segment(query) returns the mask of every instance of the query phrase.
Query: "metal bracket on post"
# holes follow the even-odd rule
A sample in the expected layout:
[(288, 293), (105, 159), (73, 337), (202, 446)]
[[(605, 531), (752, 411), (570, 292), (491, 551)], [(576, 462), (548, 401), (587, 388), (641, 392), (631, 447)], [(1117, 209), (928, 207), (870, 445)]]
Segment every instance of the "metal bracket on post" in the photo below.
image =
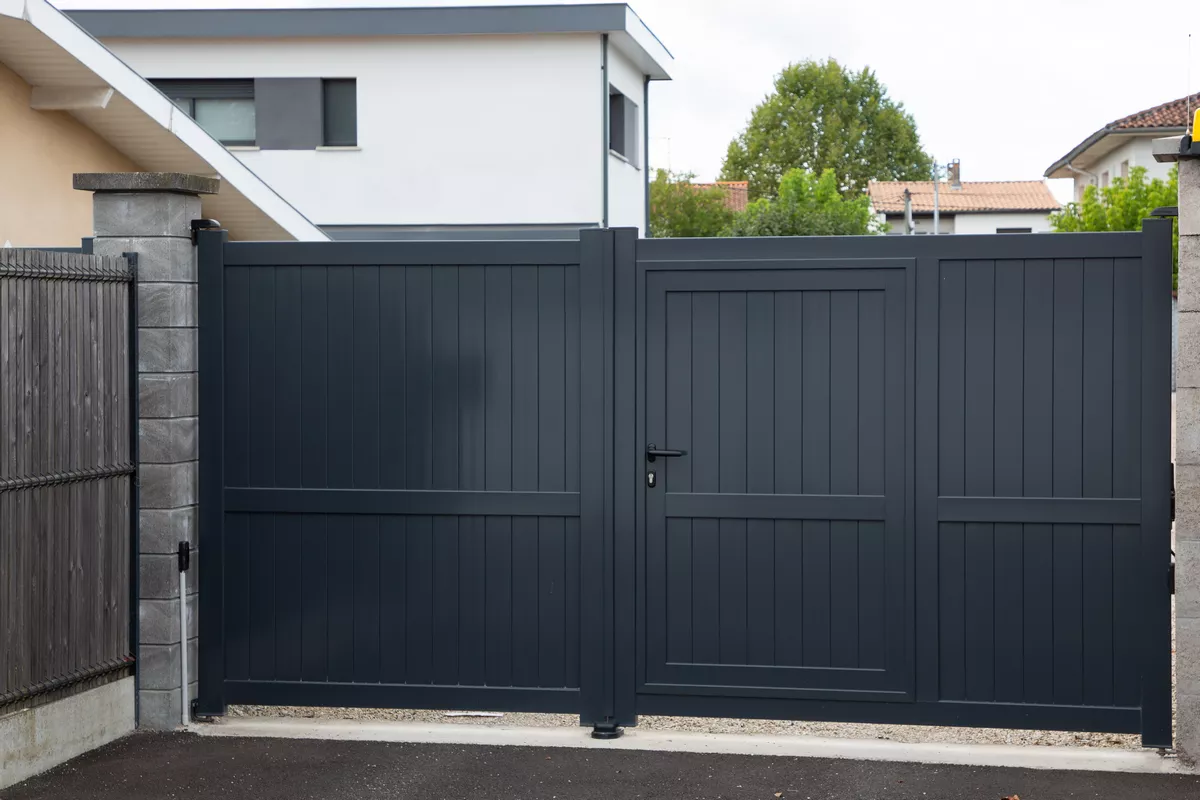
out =
[(198, 235), (200, 230), (211, 229), (218, 229), (222, 226), (219, 221), (212, 219), (193, 219), (190, 223), (192, 245), (198, 244)]

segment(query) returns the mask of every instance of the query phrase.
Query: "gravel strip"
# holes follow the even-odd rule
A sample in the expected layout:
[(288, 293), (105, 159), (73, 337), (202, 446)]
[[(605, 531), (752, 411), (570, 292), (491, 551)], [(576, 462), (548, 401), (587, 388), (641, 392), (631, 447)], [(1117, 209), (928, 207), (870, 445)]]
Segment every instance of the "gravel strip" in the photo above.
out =
[[(639, 728), (712, 733), (789, 735), (886, 740), (909, 743), (1001, 744), (1019, 745), (1103, 747), (1140, 750), (1140, 738), (1136, 735), (995, 729), (733, 719), (690, 717), (641, 716)], [(578, 727), (578, 716), (562, 714), (506, 713), (500, 717), (448, 717), (441, 711), (390, 709), (357, 709), (304, 707), (230, 706), (229, 716), (246, 717), (290, 717), (297, 718), (412, 722), (515, 727)]]

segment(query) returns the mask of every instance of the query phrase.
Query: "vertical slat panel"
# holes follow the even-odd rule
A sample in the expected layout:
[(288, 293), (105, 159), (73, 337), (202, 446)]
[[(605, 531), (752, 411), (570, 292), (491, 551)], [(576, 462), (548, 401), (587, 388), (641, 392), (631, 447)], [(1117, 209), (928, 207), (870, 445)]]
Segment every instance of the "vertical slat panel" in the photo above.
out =
[[(774, 293), (756, 292), (747, 295), (746, 322), (747, 492), (768, 494), (774, 492), (775, 354)], [(773, 520), (754, 519), (747, 521), (747, 664), (774, 664), (775, 607), (774, 526)]]
[[(803, 419), (802, 484), (804, 493), (822, 494), (830, 492), (830, 416), (830, 292), (804, 292), (802, 296), (802, 413)], [(802, 523), (803, 539), (802, 570), (802, 607), (803, 663), (810, 666), (828, 666), (830, 662), (830, 586), (829, 522), (807, 520)]]
[(358, 543), (354, 531), (354, 517), (347, 515), (331, 515), (326, 518), (328, 535), (327, 547), (328, 617), (328, 670), (329, 680), (335, 682), (350, 682), (354, 680), (355, 642), (355, 553)]
[(578, 265), (565, 266), (564, 306), (565, 344), (565, 385), (564, 394), (565, 416), (565, 486), (567, 491), (580, 491), (580, 460), (581, 436), (580, 420), (581, 404), (581, 351), (580, 282)]
[[(512, 489), (512, 475), (513, 393), (511, 268), (496, 266), (485, 269), (485, 388), (485, 488), (491, 491)], [(490, 532), (491, 521), (487, 524)]]
[[(720, 313), (719, 296), (711, 293), (692, 294), (692, 448), (690, 452), (692, 492), (717, 492), (720, 488), (720, 414), (719, 333)], [(692, 659), (700, 663), (718, 663), (720, 659), (720, 563), (718, 522), (710, 519), (692, 519), (691, 559), (692, 563)]]
[(464, 685), (480, 686), (486, 683), (485, 643), (486, 635), (486, 557), (484, 528), (485, 518), (479, 516), (459, 517), (460, 603), (458, 655), (459, 659), (459, 682)]
[(539, 478), (539, 407), (538, 358), (539, 292), (537, 267), (512, 267), (511, 351), (512, 357), (512, 490), (537, 491)]
[(486, 684), (494, 686), (507, 686), (512, 684), (513, 574), (512, 535), (511, 517), (488, 517), (484, 520), (486, 560), (485, 594), (486, 602), (486, 631), (485, 652)]
[(408, 638), (407, 585), (407, 549), (406, 518), (398, 515), (381, 517), (379, 521), (379, 545), (380, 601), (379, 619), (380, 633), (380, 681), (386, 683), (402, 683), (406, 681), (406, 647)]
[(433, 489), (451, 490), (460, 488), (459, 477), (459, 388), (458, 381), (459, 359), (458, 324), (458, 267), (435, 267), (432, 271), (432, 339), (433, 457)]
[(484, 490), (486, 481), (485, 413), (486, 399), (486, 359), (485, 340), (486, 334), (485, 267), (472, 266), (459, 268), (458, 314), (459, 456), (460, 474), (460, 487), (465, 490)]
[[(275, 486), (295, 487), (302, 485), (303, 435), (302, 407), (303, 339), (303, 290), (301, 269), (296, 266), (277, 269), (274, 301), (276, 326), (275, 337), (276, 353), (273, 380), (276, 389), (274, 414), (277, 435), (274, 444)], [(277, 519), (275, 527), (276, 547), (274, 555), (276, 636), (275, 647), (276, 665), (275, 674), (282, 680), (299, 680), (303, 677), (302, 542), (301, 516), (283, 515)]]
[(565, 519), (565, 557), (564, 598), (565, 612), (564, 617), (565, 639), (565, 685), (577, 689), (580, 684), (580, 672), (582, 627), (580, 623), (581, 583), (581, 566), (580, 554), (581, 542), (580, 519), (575, 517)]
[(537, 517), (513, 517), (512, 522), (512, 634), (512, 684), (516, 686), (535, 686), (539, 685), (540, 652), (539, 647), (540, 613), (539, 604), (541, 589), (539, 581), (540, 563), (540, 541)]
[(458, 683), (460, 585), (459, 518), (451, 516), (434, 516), (432, 522), (433, 554), (433, 598), (432, 675), (434, 684), (451, 685)]
[[(884, 296), (882, 292), (858, 292), (858, 463), (858, 490), (861, 494), (876, 495), (885, 494), (884, 460), (877, 455), (884, 452), (885, 370)], [(885, 585), (883, 525), (879, 523), (861, 521), (857, 526), (858, 548), (858, 655), (856, 667), (865, 668), (883, 668), (885, 661), (886, 628), (885, 623)]]
[[(1024, 294), (1024, 261), (997, 261), (995, 267), (995, 455), (994, 491), (997, 496), (1018, 497), (1023, 494), (1023, 480)], [(999, 702), (1020, 702), (1023, 694), (1023, 615), (1024, 611), (1023, 534), (1020, 524), (996, 524), (994, 528), (994, 585), (998, 601), (995, 605), (994, 652), (995, 700)]]
[[(965, 265), (964, 320), (964, 490), (967, 496), (990, 496), (994, 494), (994, 470), (995, 324), (995, 264), (990, 261), (972, 261)], [(967, 699), (988, 702), (994, 698), (995, 637), (994, 530), (991, 524), (968, 523), (964, 526), (965, 650), (965, 695)]]
[(432, 276), (430, 267), (410, 267), (405, 270), (406, 279), (405, 290), (405, 376), (406, 398), (405, 402), (406, 484), (407, 489), (433, 489), (433, 404), (432, 323)]
[[(230, 268), (225, 273), (225, 304), (224, 336), (226, 344), (224, 417), (225, 421), (225, 475), (228, 486), (247, 486), (249, 481), (249, 448), (250, 442), (248, 409), (250, 393), (249, 325), (250, 321), (249, 290), (249, 274), (247, 268)], [(79, 440), (79, 396), (78, 391), (80, 366), (78, 360), (71, 376), (73, 404), (69, 434), (73, 442)], [(70, 305), (75, 326), (79, 324), (76, 317), (78, 298), (74, 296)]]
[(275, 621), (275, 675), (281, 680), (300, 680), (303, 676), (303, 650), (303, 564), (302, 515), (279, 515), (275, 523), (275, 542), (274, 565), (275, 589), (274, 607)]
[[(746, 293), (722, 292), (719, 297), (719, 359), (718, 368), (720, 392), (718, 404), (720, 465), (719, 472), (720, 492), (745, 493), (747, 477), (747, 342)], [(719, 521), (720, 626), (720, 663), (746, 664), (747, 642), (747, 552), (745, 520), (724, 519)]]
[(380, 369), (381, 365), (380, 334), (381, 301), (379, 268), (372, 266), (355, 266), (353, 270), (353, 399), (351, 424), (353, 433), (352, 458), (353, 479), (351, 484), (356, 488), (378, 488), (380, 484), (381, 436), (380, 413)]
[[(662, 446), (696, 452), (692, 440), (692, 294), (677, 292), (666, 295), (666, 420), (667, 440)], [(667, 519), (666, 524), (666, 657), (669, 662), (686, 663), (692, 660), (692, 521), (684, 519)], [(691, 491), (693, 457), (664, 463), (659, 471), (665, 471), (666, 479), (662, 486), (663, 491), (670, 493), (686, 493)]]
[(353, 661), (353, 681), (364, 683), (374, 683), (380, 680), (382, 630), (380, 613), (382, 576), (381, 571), (380, 518), (372, 515), (359, 515), (354, 518), (353, 526), (354, 550)]
[(406, 519), (406, 538), (407, 550), (405, 559), (407, 591), (405, 605), (407, 611), (406, 666), (407, 684), (427, 684), (433, 682), (434, 589), (433, 582), (434, 549), (433, 532), (433, 518), (426, 516), (411, 516)]
[[(566, 363), (565, 275), (562, 267), (541, 265), (538, 269), (538, 419), (538, 490), (543, 491), (565, 491), (566, 465), (565, 387)], [(565, 682), (565, 524), (561, 518), (540, 518), (538, 522), (538, 657), (538, 686), (562, 686)]]
[[(1082, 497), (1083, 445), (1083, 262), (1071, 259), (1059, 259), (1054, 265), (1053, 489), (1056, 497)], [(1082, 528), (1078, 525), (1054, 525), (1053, 538), (1054, 700), (1059, 703), (1080, 704), (1083, 698), (1083, 619)]]
[[(406, 487), (406, 395), (406, 350), (405, 327), (406, 322), (405, 267), (387, 266), (379, 268), (379, 405), (379, 422), (380, 488), (402, 489)], [(389, 527), (385, 519), (384, 530)]]
[[(1141, 457), (1140, 442), (1141, 420), (1141, 260), (1115, 260), (1114, 269), (1113, 440), (1113, 493), (1115, 497), (1137, 497), (1141, 495)], [(1140, 704), (1140, 636), (1141, 632), (1140, 593), (1140, 529), (1136, 526), (1113, 526), (1113, 665), (1114, 703), (1119, 706), (1136, 706)]]
[[(1053, 261), (1030, 260), (1025, 262), (1024, 281), (1024, 315), (1025, 321), (1023, 403), (1023, 495), (1029, 497), (1048, 497), (1054, 494), (1053, 467), (1053, 440), (1055, 292)], [(1054, 639), (1053, 616), (1053, 529), (1050, 525), (1026, 524), (1023, 528), (1024, 579), (1023, 584), (1024, 645), (1023, 698), (1025, 702), (1048, 703), (1053, 701), (1053, 655)]]
[[(830, 295), (830, 490), (834, 494), (854, 495), (860, 493), (858, 477), (860, 395), (859, 390), (859, 344), (858, 292), (838, 291)], [(859, 589), (858, 585), (859, 559), (858, 524), (853, 521), (835, 521), (830, 524), (830, 659), (833, 666), (856, 667), (858, 663), (859, 619)]]
[[(327, 268), (302, 266), (300, 315), (302, 320), (300, 343), (302, 355), (302, 368), (300, 376), (300, 405), (301, 425), (300, 436), (302, 485), (308, 487), (326, 486), (328, 463), (327, 435), (329, 412), (327, 400), (328, 370), (328, 337)], [(238, 342), (230, 340), (228, 329), (226, 335), (226, 369), (225, 382), (227, 397), (234, 392), (230, 382), (236, 378), (237, 371), (230, 362), (239, 356)], [(232, 421), (228, 405), (225, 416), (227, 466), (225, 479), (233, 486), (231, 471), (238, 459), (230, 450), (239, 436), (230, 427)], [(245, 273), (244, 269), (226, 269), (226, 286), (238, 272)], [(226, 315), (232, 314), (233, 309), (229, 302), (235, 294), (230, 290), (226, 304)]]
[[(1113, 497), (1113, 466), (1114, 264), (1109, 258), (1085, 261), (1083, 295), (1083, 465), (1082, 494), (1086, 497)], [(1082, 554), (1083, 606), (1083, 702), (1090, 705), (1110, 705), (1113, 699), (1114, 630), (1113, 526), (1091, 525), (1083, 528)]]
[[(964, 494), (965, 448), (965, 402), (966, 270), (963, 262), (944, 262), (941, 266), (939, 321), (939, 495), (960, 496)], [(966, 695), (966, 638), (965, 528), (962, 523), (942, 523), (939, 527), (938, 575), (939, 600), (940, 698), (950, 700), (963, 700)]]
[(354, 488), (354, 432), (355, 315), (354, 268), (339, 267), (329, 269), (327, 276), (328, 328), (328, 382), (327, 387), (328, 409), (328, 484), (329, 488)]
[(231, 680), (246, 679), (250, 678), (250, 561), (249, 516), (242, 514), (229, 514), (225, 522), (227, 541), (224, 553), (224, 573), (226, 581), (224, 612), (225, 651), (226, 655), (225, 672), (226, 678)]
[(564, 519), (557, 517), (543, 517), (538, 519), (538, 581), (539, 587), (538, 610), (538, 686), (559, 687), (565, 685), (565, 595), (566, 591), (565, 546), (566, 533)]
[[(301, 572), (302, 594), (301, 603), (302, 625), (302, 678), (307, 681), (325, 681), (328, 676), (328, 540), (327, 523), (325, 515), (304, 515), (301, 524), (302, 549), (301, 558)], [(234, 530), (230, 527), (227, 531), (228, 541), (232, 543)], [(232, 605), (232, 596), (226, 595), (226, 609)], [(227, 566), (226, 575), (232, 588), (232, 579)]]

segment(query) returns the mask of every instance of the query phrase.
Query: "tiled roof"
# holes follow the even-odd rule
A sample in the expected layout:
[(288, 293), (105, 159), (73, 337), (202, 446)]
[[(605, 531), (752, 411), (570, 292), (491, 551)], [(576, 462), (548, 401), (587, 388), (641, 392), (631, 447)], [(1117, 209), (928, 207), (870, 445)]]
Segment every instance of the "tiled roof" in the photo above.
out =
[(1200, 93), (1168, 102), (1140, 111), (1109, 123), (1106, 127), (1107, 130), (1133, 130), (1146, 128), (1187, 127), (1189, 122), (1188, 115), (1189, 106), (1193, 114), (1200, 106)]
[(1144, 131), (1148, 136), (1155, 132), (1163, 136), (1173, 130), (1182, 131), (1189, 126), (1189, 108), (1193, 114), (1200, 106), (1200, 92), (1145, 109), (1113, 121), (1094, 133), (1078, 144), (1068, 153), (1053, 164), (1044, 173), (1046, 177), (1071, 177), (1071, 172), (1064, 170), (1067, 166), (1082, 156), (1095, 145), (1111, 133), (1138, 134)]
[[(1003, 182), (963, 182), (960, 189), (953, 189), (948, 182), (941, 183), (939, 190), (939, 211), (946, 213), (1033, 211), (1056, 211), (1062, 207), (1043, 181), (1007, 181)], [(907, 188), (912, 194), (913, 213), (933, 213), (933, 182), (871, 181), (868, 190), (872, 205), (876, 212), (893, 214), (904, 212), (904, 192)]]
[(724, 189), (726, 193), (726, 206), (733, 211), (741, 211), (745, 209), (748, 203), (748, 181), (720, 181), (713, 183), (697, 183), (692, 185), (699, 189), (706, 189), (716, 186)]

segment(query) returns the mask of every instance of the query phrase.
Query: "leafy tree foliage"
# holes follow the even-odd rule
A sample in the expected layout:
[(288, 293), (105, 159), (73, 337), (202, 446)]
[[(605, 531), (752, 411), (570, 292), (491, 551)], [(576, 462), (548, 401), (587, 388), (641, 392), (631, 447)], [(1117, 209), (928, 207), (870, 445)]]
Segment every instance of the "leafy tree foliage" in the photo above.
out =
[(754, 109), (746, 129), (729, 144), (721, 176), (723, 180), (748, 180), (752, 199), (776, 197), (783, 175), (798, 167), (818, 175), (833, 169), (840, 192), (854, 198), (865, 190), (870, 180), (929, 180), (933, 159), (922, 149), (913, 118), (902, 105), (889, 98), (886, 88), (869, 68), (851, 73), (835, 60), (809, 61), (788, 65), (776, 79), (774, 92)]
[(722, 235), (733, 218), (733, 211), (726, 205), (726, 191), (718, 187), (699, 187), (693, 184), (694, 174), (672, 174), (660, 169), (650, 187), (650, 229), (652, 237), (708, 237)]
[[(1099, 188), (1093, 185), (1086, 187), (1081, 202), (1069, 204), (1051, 217), (1052, 228), (1058, 232), (1111, 231), (1127, 231), (1140, 230), (1144, 219), (1157, 207), (1176, 205), (1178, 196), (1178, 169), (1173, 168), (1167, 181), (1159, 179), (1148, 180), (1146, 167), (1132, 167), (1128, 178), (1115, 178), (1109, 187)], [(1174, 226), (1174, 271), (1173, 284), (1177, 289), (1178, 257), (1178, 220)]]
[(746, 210), (736, 215), (728, 231), (729, 235), (742, 236), (859, 235), (882, 232), (882, 227), (870, 211), (866, 194), (846, 198), (840, 193), (837, 175), (832, 169), (823, 170), (819, 178), (804, 169), (792, 169), (782, 177), (776, 199), (761, 198), (750, 203)]

